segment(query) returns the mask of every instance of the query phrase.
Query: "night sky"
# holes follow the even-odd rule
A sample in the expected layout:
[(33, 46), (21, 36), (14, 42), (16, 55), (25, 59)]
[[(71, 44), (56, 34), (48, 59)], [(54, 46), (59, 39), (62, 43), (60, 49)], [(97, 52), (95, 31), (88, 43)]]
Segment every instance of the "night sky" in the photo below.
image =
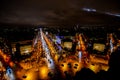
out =
[(0, 3), (0, 23), (3, 24), (21, 24), (38, 25), (66, 25), (83, 24), (120, 24), (120, 4), (119, 0), (1, 0)]

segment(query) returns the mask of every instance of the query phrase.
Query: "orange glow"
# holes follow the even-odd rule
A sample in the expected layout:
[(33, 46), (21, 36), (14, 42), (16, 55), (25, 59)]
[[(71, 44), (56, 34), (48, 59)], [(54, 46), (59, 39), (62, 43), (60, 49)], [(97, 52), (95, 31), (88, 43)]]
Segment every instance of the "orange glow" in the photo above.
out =
[(10, 56), (8, 56), (8, 55), (3, 53), (1, 49), (0, 51), (0, 55), (6, 63), (8, 63), (11, 67), (15, 65), (14, 64), (11, 60), (10, 62)]
[(15, 63), (11, 62), (8, 64), (12, 67), (15, 65), (13, 64)]
[(39, 72), (42, 79), (46, 78), (48, 73), (48, 68), (45, 66), (41, 67), (40, 68), (40, 72)]

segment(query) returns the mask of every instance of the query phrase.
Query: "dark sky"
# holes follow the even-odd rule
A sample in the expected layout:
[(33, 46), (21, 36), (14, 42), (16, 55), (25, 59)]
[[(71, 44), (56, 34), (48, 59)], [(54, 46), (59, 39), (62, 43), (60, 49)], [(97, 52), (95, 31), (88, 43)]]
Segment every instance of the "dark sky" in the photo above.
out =
[[(109, 24), (113, 23), (114, 24), (118, 24), (120, 20), (120, 4), (119, 0), (4, 0), (0, 1), (0, 23), (2, 23), (9, 24), (7, 23), (14, 24), (22, 24), (39, 25), (62, 25), (67, 24), (65, 25), (74, 24)], [(97, 11), (87, 11), (83, 10), (83, 8), (90, 9), (94, 9)]]

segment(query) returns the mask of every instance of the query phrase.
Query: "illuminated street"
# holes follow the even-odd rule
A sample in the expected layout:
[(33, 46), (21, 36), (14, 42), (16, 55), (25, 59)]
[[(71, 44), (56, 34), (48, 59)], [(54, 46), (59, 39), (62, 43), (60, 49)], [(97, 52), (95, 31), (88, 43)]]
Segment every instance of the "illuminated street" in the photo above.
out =
[[(106, 37), (110, 39), (110, 43), (109, 43), (111, 47), (108, 50), (106, 54), (103, 54), (105, 47), (105, 45), (101, 43), (97, 43), (97, 39), (96, 41), (94, 40), (95, 43), (91, 45), (93, 45), (92, 49), (91, 49), (90, 42), (88, 46), (88, 40), (83, 33), (76, 33), (75, 36), (69, 36), (67, 37), (72, 37), (73, 41), (68, 39), (63, 39), (63, 40), (59, 38), (59, 36), (53, 35), (48, 33), (46, 34), (44, 30), (42, 28), (38, 28), (35, 35), (34, 36), (33, 40), (24, 41), (17, 43), (12, 43), (13, 50), (12, 52), (13, 56), (17, 56), (16, 57), (12, 57), (9, 53), (9, 55), (5, 53), (0, 49), (0, 56), (1, 60), (0, 65), (0, 70), (2, 74), (3, 72), (1, 79), (12, 80), (74, 80), (74, 78), (81, 70), (85, 69), (85, 68), (90, 70), (96, 75), (101, 71), (103, 71), (108, 72), (110, 65), (109, 67), (109, 63), (110, 55), (118, 48), (119, 44), (117, 46), (113, 46), (113, 43), (115, 39), (113, 38), (114, 34), (110, 34)], [(74, 46), (72, 45), (76, 43), (77, 43), (75, 48)], [(21, 43), (21, 46), (18, 46), (20, 45)]]
[(1, 0), (0, 3), (0, 80), (120, 80), (120, 76), (119, 71), (120, 73), (120, 1), (118, 0), (60, 0), (5, 0)]

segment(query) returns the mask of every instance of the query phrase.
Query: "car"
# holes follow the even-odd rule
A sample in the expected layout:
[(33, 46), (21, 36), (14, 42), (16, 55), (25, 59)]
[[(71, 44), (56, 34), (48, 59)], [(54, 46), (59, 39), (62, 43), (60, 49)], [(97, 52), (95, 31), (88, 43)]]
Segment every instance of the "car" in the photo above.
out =
[(78, 64), (75, 64), (75, 66), (78, 66)]
[(24, 75), (23, 74), (23, 78), (26, 78), (28, 76)]
[(71, 68), (72, 67), (71, 63), (68, 63), (68, 67)]
[(61, 66), (64, 66), (64, 64), (61, 64)]
[(76, 68), (78, 67), (74, 66), (75, 69), (78, 69)]

